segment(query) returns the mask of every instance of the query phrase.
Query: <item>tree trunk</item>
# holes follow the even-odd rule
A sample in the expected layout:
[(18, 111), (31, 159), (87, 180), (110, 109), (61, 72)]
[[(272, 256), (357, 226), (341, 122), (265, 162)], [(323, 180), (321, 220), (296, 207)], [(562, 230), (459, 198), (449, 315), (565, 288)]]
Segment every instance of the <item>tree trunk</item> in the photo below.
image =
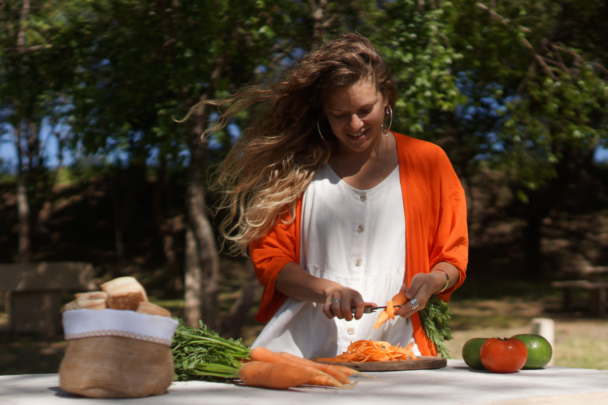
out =
[[(192, 131), (190, 141), (191, 162), (189, 170), (189, 184), (187, 192), (187, 208), (189, 225), (195, 237), (198, 250), (199, 265), (202, 271), (203, 295), (201, 302), (203, 306), (202, 311), (203, 320), (208, 327), (219, 332), (221, 327), (218, 301), (219, 273), (219, 262), (214, 233), (205, 211), (204, 192), (204, 174), (207, 146), (207, 142), (200, 139), (204, 122), (202, 118), (197, 117), (197, 121)], [(188, 286), (186, 286), (186, 294), (188, 297)]]
[(15, 128), (17, 137), (15, 143), (17, 158), (17, 203), (19, 222), (19, 244), (18, 251), (19, 261), (23, 263), (28, 262), (31, 254), (30, 210), (23, 170), (23, 152), (21, 147), (22, 137), (22, 128), (20, 124)]
[(249, 311), (261, 292), (261, 286), (256, 277), (251, 260), (247, 259), (243, 265), (248, 276), (246, 282), (242, 287), (238, 298), (231, 308), (228, 317), (227, 316), (223, 336), (226, 337), (230, 337), (236, 339), (241, 336), (241, 331), (246, 321), (247, 315)]
[(314, 22), (313, 29), (313, 33), (312, 50), (316, 50), (321, 43), (326, 33), (331, 27), (338, 17), (338, 14), (329, 15), (327, 10), (328, 4), (327, 0), (319, 0), (316, 4), (315, 1), (310, 1), (311, 11), (311, 17)]
[(121, 276), (123, 271), (125, 255), (123, 232), (124, 227), (123, 220), (124, 215), (121, 215), (121, 212), (119, 198), (120, 190), (121, 186), (116, 179), (113, 180), (114, 185), (110, 191), (113, 209), (113, 216), (114, 232), (116, 255), (116, 262), (115, 276)]
[(541, 249), (542, 227), (542, 221), (558, 203), (566, 191), (569, 185), (576, 181), (579, 162), (576, 161), (575, 156), (577, 156), (576, 150), (571, 147), (564, 146), (559, 149), (563, 157), (559, 162), (556, 168), (556, 177), (545, 187), (537, 189), (530, 193), (526, 216), (527, 222), (524, 232), (524, 250), (527, 274), (529, 277), (537, 279), (543, 276), (542, 266), (543, 260)]
[[(221, 321), (218, 302), (220, 267), (213, 229), (205, 211), (205, 165), (207, 158), (207, 139), (202, 139), (202, 135), (209, 116), (207, 108), (203, 107), (192, 115), (194, 123), (188, 139), (188, 145), (190, 152), (190, 166), (188, 170), (189, 185), (186, 195), (186, 209), (188, 213), (188, 227), (192, 230), (198, 252), (198, 265), (202, 275), (202, 282), (204, 287), (202, 290), (192, 290), (186, 284), (186, 301), (197, 291), (199, 304), (202, 304), (201, 314), (206, 325), (212, 329), (220, 333)], [(215, 68), (212, 73), (206, 93), (202, 96), (200, 101), (207, 100), (215, 96), (217, 84), (230, 56), (230, 51), (226, 51), (215, 60)], [(190, 304), (186, 302), (187, 307), (193, 307), (194, 303)], [(202, 299), (199, 294), (203, 294)]]
[(20, 52), (25, 52), (26, 23), (30, 10), (30, 0), (22, 0), (22, 8), (20, 14), (19, 29), (17, 34), (17, 38), (16, 42)]
[(185, 255), (185, 295), (184, 320), (187, 325), (197, 327), (199, 321), (202, 317), (202, 270), (199, 263), (198, 250), (195, 237), (192, 229), (189, 225), (186, 232)]
[(166, 167), (166, 159), (161, 158), (161, 164), (157, 172), (157, 179), (155, 185), (154, 194), (152, 202), (152, 208), (154, 216), (154, 220), (158, 233), (162, 240), (163, 244), (163, 251), (167, 264), (167, 268), (170, 279), (170, 285), (176, 293), (183, 291), (183, 282), (179, 270), (177, 257), (174, 246), (174, 234), (176, 231), (176, 226), (177, 218), (171, 219), (166, 219), (163, 213), (163, 192), (165, 187)]
[(534, 210), (532, 208), (528, 214), (526, 227), (524, 229), (524, 254), (526, 262), (527, 275), (531, 278), (538, 279), (542, 277), (542, 265), (543, 263), (541, 251), (541, 228), (543, 217)]
[[(186, 203), (188, 216), (188, 227), (192, 230), (198, 252), (198, 263), (202, 276), (203, 290), (192, 290), (186, 283), (186, 302), (197, 291), (199, 304), (203, 304), (201, 311), (205, 325), (220, 333), (221, 324), (218, 301), (219, 277), (219, 261), (213, 229), (208, 219), (205, 211), (204, 186), (204, 179), (208, 140), (201, 137), (208, 120), (208, 110), (205, 106), (193, 114), (191, 118), (195, 121), (189, 136), (188, 142), (191, 159), (189, 170), (189, 185), (187, 191)], [(201, 101), (214, 97), (218, 81), (230, 55), (228, 50), (216, 59), (214, 71), (211, 76), (210, 83), (206, 93), (201, 97)], [(195, 304), (186, 303), (186, 307), (191, 307)], [(202, 292), (203, 297), (199, 298)]]

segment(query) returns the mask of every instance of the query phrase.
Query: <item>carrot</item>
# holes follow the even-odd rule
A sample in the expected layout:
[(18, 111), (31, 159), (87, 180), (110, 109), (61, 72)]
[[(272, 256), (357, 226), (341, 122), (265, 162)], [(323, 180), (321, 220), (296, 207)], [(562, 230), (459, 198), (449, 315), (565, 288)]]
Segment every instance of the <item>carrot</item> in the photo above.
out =
[[(304, 368), (311, 367), (319, 371), (315, 381), (319, 383), (308, 383), (314, 385), (328, 385), (326, 384), (320, 383), (327, 380), (324, 376), (332, 377), (332, 380), (330, 386), (337, 386), (342, 387), (341, 384), (349, 384), (351, 383), (349, 379), (345, 374), (338, 370), (329, 369), (324, 365), (315, 363), (309, 360), (305, 359), (286, 353), (279, 354), (262, 347), (257, 347), (251, 351), (250, 358), (254, 361), (259, 361), (277, 364), (285, 364), (300, 368)], [(334, 381), (339, 384), (337, 385), (333, 382)]]
[[(350, 384), (345, 385), (341, 383), (331, 376), (319, 371), (321, 373), (313, 379), (305, 383), (311, 385), (328, 386), (332, 386), (340, 388), (350, 388)], [(306, 369), (315, 369), (310, 367), (306, 367)]]
[(370, 377), (369, 376), (356, 370), (349, 367), (343, 366), (332, 365), (333, 368), (337, 368), (337, 369), (345, 374), (345, 375), (350, 376), (355, 374), (362, 375), (366, 377)]
[(336, 380), (342, 384), (351, 384), (350, 380), (346, 374), (336, 366), (332, 366), (327, 364), (316, 363), (310, 360), (306, 359), (288, 353), (282, 352), (278, 352), (279, 356), (291, 362), (307, 367), (312, 367), (321, 371), (336, 379)]
[(314, 369), (300, 368), (291, 365), (283, 364), (278, 364), (255, 361), (251, 361), (243, 365), (239, 371), (239, 378), (248, 386), (278, 389), (286, 389), (304, 384), (314, 380), (318, 374), (314, 372)]
[(393, 303), (392, 301), (388, 301), (387, 303), (387, 307), (386, 309), (388, 317), (389, 317), (394, 320), (395, 319), (394, 312)]
[[(408, 299), (407, 298), (404, 291), (403, 291), (395, 295), (391, 301), (391, 307), (395, 305), (402, 305), (406, 303)], [(388, 307), (388, 302), (387, 304), (387, 308), (379, 314), (377, 321), (373, 327), (373, 329), (376, 329), (386, 322), (389, 318)]]
[(254, 361), (259, 361), (271, 363), (278, 363), (289, 364), (292, 362), (286, 362), (284, 358), (279, 355), (279, 354), (272, 351), (263, 347), (257, 347), (252, 350), (250, 354), (250, 358)]

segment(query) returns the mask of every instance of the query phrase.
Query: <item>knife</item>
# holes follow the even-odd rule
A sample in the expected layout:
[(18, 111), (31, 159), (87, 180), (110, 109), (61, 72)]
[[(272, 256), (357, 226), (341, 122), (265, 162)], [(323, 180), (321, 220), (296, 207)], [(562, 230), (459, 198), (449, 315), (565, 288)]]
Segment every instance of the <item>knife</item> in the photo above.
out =
[[(386, 309), (388, 307), (384, 306), (380, 306), (376, 307), (370, 306), (366, 306), (363, 313), (366, 314), (370, 314), (378, 310)], [(351, 307), (351, 311), (353, 315), (354, 313), (355, 315), (356, 309), (355, 307)], [(393, 308), (400, 308), (404, 306), (405, 305), (394, 305)]]

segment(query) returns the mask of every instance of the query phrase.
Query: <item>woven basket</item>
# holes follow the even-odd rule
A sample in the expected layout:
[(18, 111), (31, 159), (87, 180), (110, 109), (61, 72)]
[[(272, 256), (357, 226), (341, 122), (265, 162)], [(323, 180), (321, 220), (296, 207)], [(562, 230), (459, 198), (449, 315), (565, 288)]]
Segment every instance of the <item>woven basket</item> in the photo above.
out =
[(169, 346), (151, 342), (116, 336), (101, 336), (73, 340), (69, 341), (65, 355), (59, 369), (60, 387), (70, 393), (92, 398), (137, 398), (164, 394), (173, 381), (173, 361)]

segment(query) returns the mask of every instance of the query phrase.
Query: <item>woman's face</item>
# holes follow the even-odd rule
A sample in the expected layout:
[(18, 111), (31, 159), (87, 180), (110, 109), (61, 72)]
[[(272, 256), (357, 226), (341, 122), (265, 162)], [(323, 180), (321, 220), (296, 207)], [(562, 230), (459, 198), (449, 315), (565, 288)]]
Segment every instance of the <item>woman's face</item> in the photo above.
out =
[(339, 142), (341, 151), (349, 153), (359, 153), (367, 151), (379, 138), (388, 102), (376, 88), (375, 84), (370, 80), (362, 80), (347, 88), (339, 88), (330, 92), (323, 104), (323, 109), (331, 127)]

